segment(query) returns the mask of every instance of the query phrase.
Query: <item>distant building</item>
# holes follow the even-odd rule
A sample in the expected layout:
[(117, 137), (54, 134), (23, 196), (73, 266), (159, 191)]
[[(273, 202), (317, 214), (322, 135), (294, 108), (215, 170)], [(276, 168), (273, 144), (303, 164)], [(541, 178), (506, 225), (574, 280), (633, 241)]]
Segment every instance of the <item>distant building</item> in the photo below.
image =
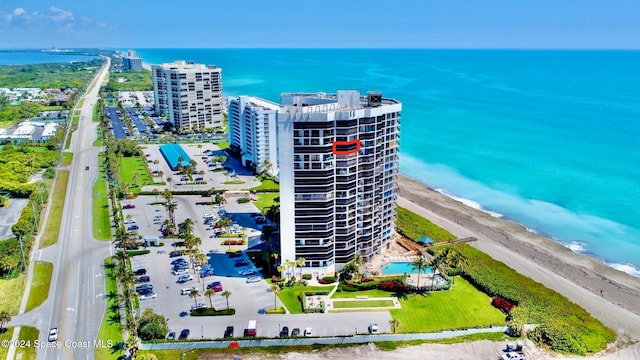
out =
[(255, 165), (258, 171), (266, 170), (273, 175), (277, 175), (277, 138), (276, 127), (279, 105), (260, 98), (245, 96), (229, 99), (228, 107), (229, 137), (230, 143), (241, 149), (241, 158), (243, 165), (250, 168)]
[(43, 142), (56, 135), (58, 127), (58, 123), (52, 122), (44, 122), (26, 121), (19, 124), (17, 128), (4, 129), (0, 129), (0, 139), (10, 139), (13, 141), (20, 141)]
[(399, 101), (382, 97), (380, 93), (372, 92), (363, 97), (356, 91), (339, 91), (335, 94), (315, 93), (286, 93), (281, 95), (281, 107), (277, 115), (278, 155), (280, 190), (280, 203), (281, 261), (305, 258), (304, 272), (321, 276), (338, 271), (358, 254), (367, 262), (375, 253), (383, 253), (394, 237), (396, 209), (400, 113), (402, 105)]
[(123, 68), (125, 71), (130, 70), (143, 70), (142, 62), (141, 58), (137, 56), (134, 50), (128, 50), (127, 55), (123, 57)]
[(222, 105), (222, 69), (211, 65), (207, 66), (183, 61), (152, 66), (155, 108), (157, 113), (164, 114), (177, 130), (198, 130), (223, 126)]

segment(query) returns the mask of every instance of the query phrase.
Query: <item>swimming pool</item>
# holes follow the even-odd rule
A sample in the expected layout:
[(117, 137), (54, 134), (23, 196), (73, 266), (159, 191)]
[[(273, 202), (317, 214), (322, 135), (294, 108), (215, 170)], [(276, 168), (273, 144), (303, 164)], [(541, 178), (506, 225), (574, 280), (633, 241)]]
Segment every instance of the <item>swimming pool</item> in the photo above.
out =
[[(407, 273), (412, 274), (418, 274), (417, 270), (413, 269), (410, 262), (390, 262), (382, 267), (381, 271), (383, 275), (395, 275)], [(432, 273), (434, 271), (428, 267), (422, 271), (422, 274), (428, 273)]]

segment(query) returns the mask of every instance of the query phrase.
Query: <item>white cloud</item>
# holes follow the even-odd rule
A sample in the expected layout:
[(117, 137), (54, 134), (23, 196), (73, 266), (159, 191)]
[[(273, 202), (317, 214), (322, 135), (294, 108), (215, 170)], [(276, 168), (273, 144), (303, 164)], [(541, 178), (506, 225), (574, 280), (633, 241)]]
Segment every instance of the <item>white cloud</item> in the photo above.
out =
[(19, 16), (26, 13), (26, 10), (23, 8), (15, 8), (13, 12), (13, 16)]
[(58, 8), (52, 5), (49, 9), (52, 14), (48, 16), (53, 20), (59, 21), (68, 20), (73, 20), (74, 17), (72, 12)]

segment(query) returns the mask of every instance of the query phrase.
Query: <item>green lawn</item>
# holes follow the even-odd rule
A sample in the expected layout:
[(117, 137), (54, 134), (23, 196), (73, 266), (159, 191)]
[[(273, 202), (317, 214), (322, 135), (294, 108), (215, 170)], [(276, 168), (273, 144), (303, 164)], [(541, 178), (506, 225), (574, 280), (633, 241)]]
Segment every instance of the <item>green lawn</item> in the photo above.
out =
[(310, 286), (296, 285), (292, 287), (284, 287), (281, 291), (278, 296), (281, 301), (289, 311), (292, 314), (299, 314), (303, 313), (302, 305), (297, 296), (305, 292), (318, 291), (331, 291), (333, 287), (331, 286)]
[(17, 314), (21, 303), (25, 287), (27, 275), (25, 274), (21, 274), (17, 277), (12, 279), (3, 280), (5, 279), (0, 280), (0, 310), (6, 311), (12, 316)]
[[(105, 273), (105, 286), (107, 297), (107, 310), (101, 324), (98, 335), (97, 340), (102, 340), (105, 344), (111, 341), (114, 345), (122, 341), (122, 334), (120, 328), (120, 312), (117, 297), (113, 295), (117, 293), (117, 282), (109, 276), (110, 270), (107, 266)], [(123, 354), (118, 351), (114, 352), (112, 349), (106, 348), (95, 348), (95, 360), (103, 360), (118, 359), (118, 356)], [(110, 263), (105, 258), (105, 267)]]
[(73, 157), (73, 153), (71, 152), (65, 152), (61, 153), (63, 154), (60, 166), (68, 166), (71, 164)]
[(27, 305), (25, 311), (27, 312), (35, 308), (43, 303), (47, 299), (50, 286), (53, 267), (53, 264), (49, 262), (37, 261), (34, 264), (34, 272), (32, 284)]
[(99, 122), (100, 120), (100, 111), (98, 108), (98, 103), (95, 103), (93, 107), (93, 112), (92, 121), (95, 122)]
[(80, 117), (80, 115), (73, 115), (72, 119), (72, 123), (70, 124), (74, 127), (77, 127), (79, 123)]
[(417, 241), (423, 236), (427, 236), (434, 240), (434, 242), (442, 242), (455, 239), (457, 238), (455, 236), (446, 230), (432, 223), (431, 221), (416, 214), (407, 209), (398, 206), (396, 209), (397, 213), (397, 217), (396, 224), (398, 232), (410, 239)]
[(243, 184), (246, 182), (239, 180), (234, 180), (230, 181), (226, 181), (222, 184), (231, 185), (238, 185)]
[(257, 193), (258, 199), (254, 204), (258, 209), (260, 211), (264, 213), (269, 207), (273, 205), (274, 201), (275, 198), (279, 197), (279, 193), (259, 193), (258, 195)]
[(391, 297), (392, 293), (382, 290), (375, 289), (371, 290), (351, 292), (347, 291), (337, 292), (337, 291), (333, 294), (332, 299), (350, 298), (354, 298), (364, 296), (366, 296), (370, 298)]
[(69, 175), (69, 170), (59, 170), (56, 184), (53, 190), (51, 208), (46, 224), (45, 230), (41, 239), (40, 247), (43, 248), (56, 243), (58, 239), (66, 194)]
[(222, 150), (224, 150), (228, 148), (229, 146), (229, 142), (224, 140), (223, 141), (217, 142), (215, 145)]
[(83, 105), (85, 101), (85, 99), (83, 96), (78, 102), (76, 108), (81, 108)]
[(33, 345), (38, 338), (39, 334), (39, 330), (33, 327), (26, 326), (22, 326), (20, 329), (19, 340), (31, 343), (31, 347), (27, 347), (16, 349), (15, 358), (25, 360), (36, 360), (36, 347)]
[[(10, 341), (12, 337), (14, 328), (13, 326), (4, 329), (3, 332), (0, 332), (0, 341)], [(7, 346), (0, 346), (0, 359), (6, 359), (9, 347)]]
[(262, 181), (260, 185), (257, 186), (250, 189), (251, 190), (259, 192), (264, 191), (271, 191), (275, 192), (279, 191), (279, 184), (275, 183), (273, 180), (267, 179), (263, 181)]
[(342, 301), (333, 301), (333, 308), (336, 309), (361, 308), (370, 307), (393, 307), (393, 300), (361, 300), (357, 301), (346, 300)]
[(100, 174), (93, 188), (93, 236), (99, 240), (111, 240), (111, 226), (108, 202), (107, 183), (106, 185), (103, 163), (103, 154), (99, 154), (99, 162)]
[(68, 135), (66, 139), (64, 149), (69, 149), (72, 137), (74, 130), (73, 128), (69, 130)]
[(59, 111), (64, 110), (64, 107), (62, 106), (56, 106), (58, 105), (50, 106), (46, 105), (42, 107), (42, 111)]
[(488, 327), (493, 325), (505, 326), (505, 315), (490, 304), (491, 298), (487, 295), (477, 290), (468, 282), (462, 278), (456, 276), (455, 283), (450, 290), (429, 293), (415, 294), (409, 294), (404, 298), (400, 297), (401, 309), (390, 310), (391, 316), (400, 322), (397, 332), (401, 333), (422, 332), (432, 332), (450, 329)]
[[(155, 184), (146, 165), (145, 158), (138, 156), (133, 156), (131, 157), (123, 157), (119, 159), (121, 168), (120, 173), (120, 178), (122, 182), (126, 182), (131, 185), (129, 192), (138, 194), (140, 191), (140, 187), (146, 182), (149, 184)], [(139, 178), (136, 183), (133, 180), (134, 174), (138, 172)]]

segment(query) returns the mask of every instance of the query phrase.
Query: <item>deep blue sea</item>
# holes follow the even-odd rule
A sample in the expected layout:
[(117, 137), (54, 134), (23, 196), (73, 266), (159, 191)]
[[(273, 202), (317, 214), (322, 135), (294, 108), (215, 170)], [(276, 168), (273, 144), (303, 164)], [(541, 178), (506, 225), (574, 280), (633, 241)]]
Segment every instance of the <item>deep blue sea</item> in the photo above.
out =
[(136, 49), (144, 62), (151, 64), (183, 59), (223, 67), (223, 87), (226, 95), (252, 95), (278, 101), (281, 91), (318, 91), (333, 92), (339, 89), (376, 90), (403, 102), (401, 133), (401, 172), (472, 206), (521, 223), (530, 230), (556, 239), (575, 251), (588, 254), (624, 271), (640, 276), (640, 94), (640, 51), (536, 51), (514, 50), (442, 50), (210, 49)]
[(73, 54), (55, 53), (31, 52), (19, 52), (0, 52), (0, 65), (12, 65), (29, 64), (46, 63), (73, 62), (87, 61), (95, 58), (93, 57)]
[(469, 205), (522, 224), (532, 231), (552, 237), (577, 252), (586, 253), (628, 273), (640, 276), (640, 68), (640, 51), (565, 51), (475, 50), (215, 49), (135, 49), (146, 64), (153, 64), (183, 59), (223, 67), (223, 88), (226, 95), (252, 95), (278, 101), (280, 92), (299, 91), (317, 91), (334, 92), (339, 89), (380, 90), (384, 96), (396, 98), (403, 102), (401, 133), (401, 172)]

